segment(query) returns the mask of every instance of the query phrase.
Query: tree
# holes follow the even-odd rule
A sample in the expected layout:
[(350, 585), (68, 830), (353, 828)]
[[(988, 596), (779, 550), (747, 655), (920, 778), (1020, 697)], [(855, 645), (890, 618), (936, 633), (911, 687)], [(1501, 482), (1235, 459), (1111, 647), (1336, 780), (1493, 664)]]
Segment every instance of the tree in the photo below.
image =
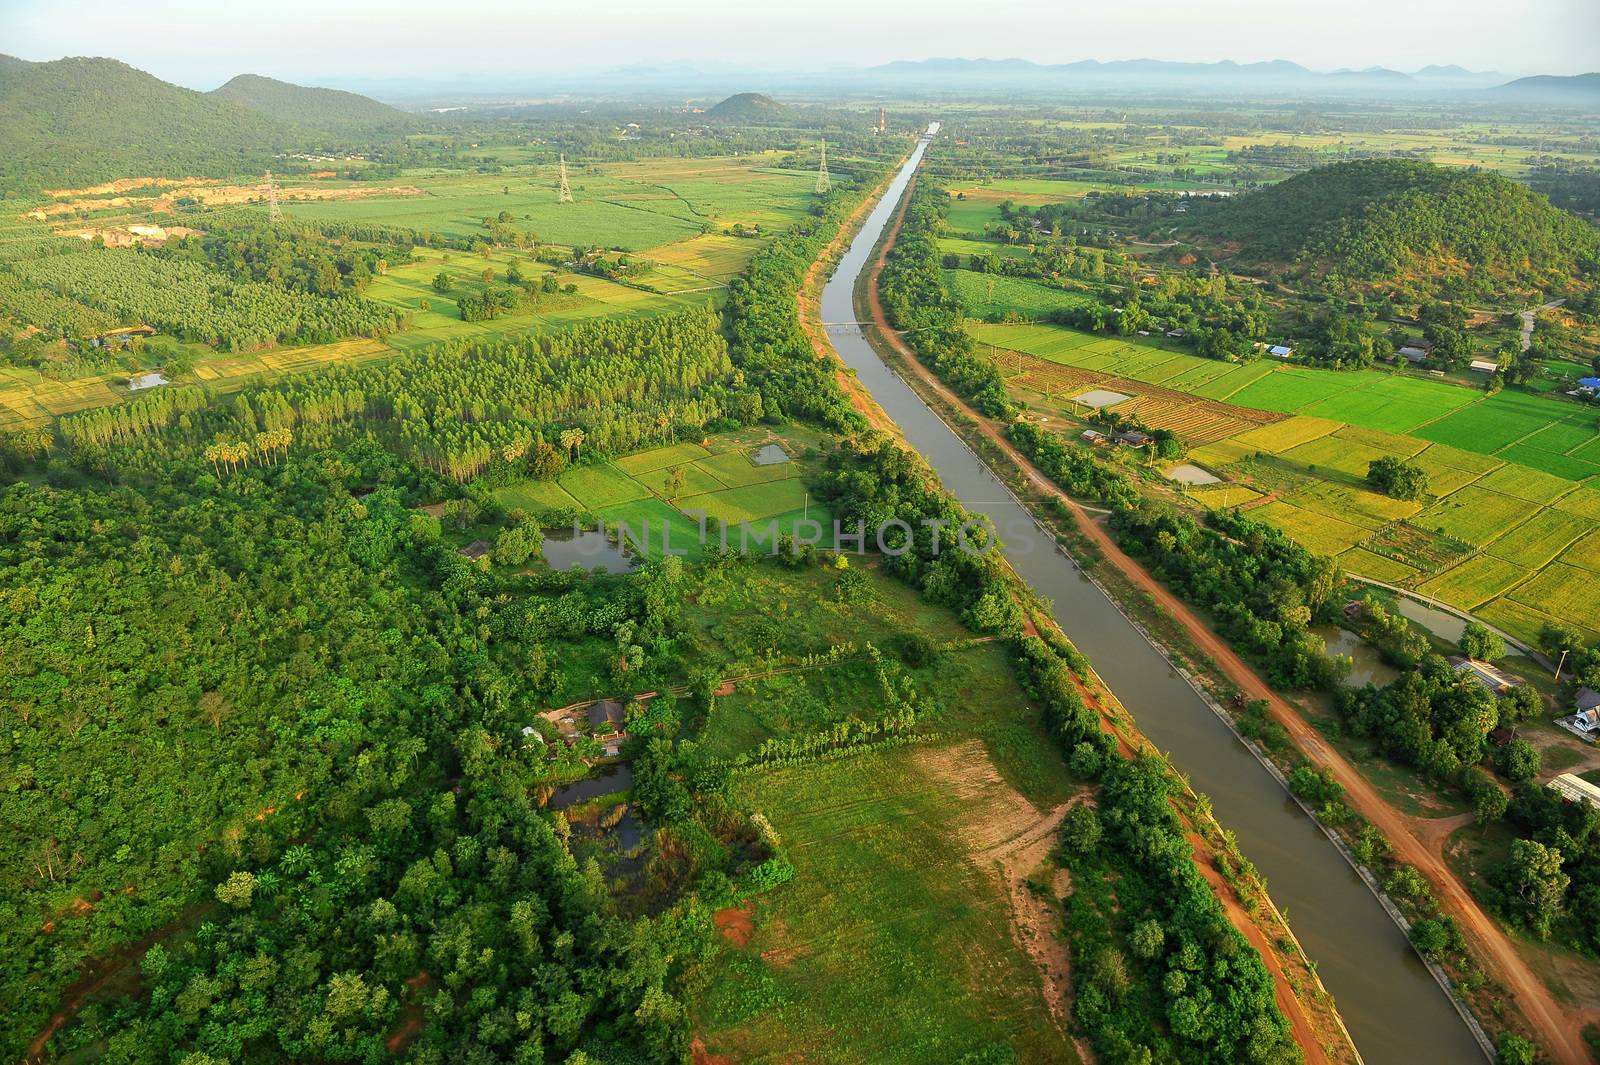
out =
[(1506, 650), (1503, 640), (1497, 635), (1484, 626), (1476, 622), (1468, 622), (1464, 628), (1459, 644), (1462, 654), (1469, 658), (1487, 661), (1494, 661), (1504, 657)]
[(214, 894), (218, 901), (235, 908), (242, 909), (249, 907), (257, 884), (256, 876), (246, 871), (236, 871), (229, 876), (228, 880), (216, 886)]
[(1384, 456), (1370, 462), (1366, 481), (1369, 486), (1394, 498), (1406, 500), (1417, 500), (1427, 493), (1429, 482), (1426, 472), (1415, 462), (1391, 456)]
[(1099, 817), (1095, 809), (1089, 805), (1080, 803), (1072, 808), (1063, 820), (1061, 830), (1062, 841), (1069, 850), (1079, 853), (1088, 853), (1098, 846), (1102, 835), (1102, 830)]
[(685, 477), (682, 466), (678, 466), (671, 469), (665, 481), (665, 489), (666, 495), (669, 500), (677, 498), (682, 493), (685, 482)]
[(447, 294), (452, 290), (454, 283), (452, 276), (447, 272), (441, 271), (432, 279), (431, 286), (435, 292), (442, 294)]
[(584, 433), (582, 429), (576, 428), (570, 428), (561, 431), (559, 439), (562, 447), (567, 450), (571, 461), (576, 461), (579, 456), (581, 446), (584, 440)]
[(1536, 777), (1541, 767), (1541, 757), (1538, 749), (1526, 740), (1517, 738), (1501, 746), (1496, 753), (1496, 767), (1506, 778), (1516, 783), (1521, 783), (1529, 781)]
[(1451, 940), (1449, 928), (1438, 918), (1425, 918), (1412, 925), (1410, 932), (1410, 940), (1420, 953), (1429, 958), (1437, 958), (1449, 948)]
[(1136, 925), (1130, 934), (1129, 943), (1135, 955), (1141, 959), (1150, 960), (1159, 957), (1165, 944), (1165, 932), (1158, 922), (1148, 919)]
[(1528, 926), (1542, 939), (1547, 938), (1554, 918), (1562, 910), (1564, 896), (1571, 879), (1562, 869), (1564, 857), (1561, 851), (1530, 839), (1518, 839), (1513, 842), (1511, 856), (1505, 872), (1506, 887), (1516, 911)]
[(1497, 1065), (1535, 1065), (1538, 1059), (1538, 1049), (1535, 1043), (1513, 1032), (1503, 1032), (1500, 1037), (1497, 1046)]
[(1509, 798), (1504, 791), (1491, 783), (1487, 786), (1480, 788), (1474, 796), (1474, 804), (1478, 822), (1485, 828), (1503, 818), (1509, 806)]

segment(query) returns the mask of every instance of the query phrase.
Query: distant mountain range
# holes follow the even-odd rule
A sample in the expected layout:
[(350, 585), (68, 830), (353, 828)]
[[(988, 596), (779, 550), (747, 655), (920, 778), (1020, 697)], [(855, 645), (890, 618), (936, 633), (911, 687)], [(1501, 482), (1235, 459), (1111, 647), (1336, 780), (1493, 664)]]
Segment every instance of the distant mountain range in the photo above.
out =
[(1432, 65), (1410, 73), (1378, 67), (1319, 72), (1286, 60), (1244, 63), (1227, 60), (1210, 63), (1179, 62), (1149, 59), (1109, 61), (1087, 60), (1061, 64), (1041, 64), (1022, 59), (983, 59), (939, 58), (917, 61), (898, 61), (870, 68), (863, 73), (902, 80), (947, 82), (951, 79), (1047, 83), (1059, 87), (1142, 86), (1167, 90), (1182, 86), (1202, 86), (1224, 90), (1300, 89), (1336, 92), (1395, 91), (1429, 92), (1489, 88), (1507, 80), (1499, 73), (1470, 71), (1461, 67)]

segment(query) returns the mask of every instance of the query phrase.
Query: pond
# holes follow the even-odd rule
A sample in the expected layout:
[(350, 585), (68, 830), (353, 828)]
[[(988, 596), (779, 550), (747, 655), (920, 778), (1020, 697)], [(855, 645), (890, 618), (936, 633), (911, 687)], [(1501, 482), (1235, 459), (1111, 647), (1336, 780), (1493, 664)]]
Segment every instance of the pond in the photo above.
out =
[(769, 443), (759, 448), (754, 457), (754, 463), (759, 466), (782, 464), (791, 461), (791, 456), (783, 447), (775, 443)]
[(1173, 481), (1192, 486), (1201, 486), (1221, 483), (1220, 479), (1200, 466), (1190, 463), (1183, 463), (1165, 472), (1165, 476)]
[(591, 568), (601, 565), (607, 572), (622, 573), (632, 571), (637, 565), (635, 559), (597, 530), (586, 530), (575, 534), (571, 528), (544, 530), (542, 554), (545, 561), (553, 570), (564, 571), (575, 565)]
[(548, 809), (561, 810), (582, 802), (628, 789), (631, 785), (631, 768), (626, 764), (618, 764), (605, 767), (590, 773), (586, 778), (556, 787), (547, 804)]
[(1439, 638), (1451, 643), (1459, 642), (1464, 631), (1465, 622), (1451, 613), (1398, 594), (1395, 598), (1395, 611), (1426, 629)]
[(1311, 626), (1311, 631), (1324, 639), (1328, 653), (1350, 657), (1353, 661), (1353, 667), (1345, 679), (1346, 687), (1360, 687), (1368, 683), (1381, 687), (1398, 678), (1401, 671), (1383, 661), (1378, 651), (1366, 642), (1357, 634), (1347, 629), (1332, 625)]

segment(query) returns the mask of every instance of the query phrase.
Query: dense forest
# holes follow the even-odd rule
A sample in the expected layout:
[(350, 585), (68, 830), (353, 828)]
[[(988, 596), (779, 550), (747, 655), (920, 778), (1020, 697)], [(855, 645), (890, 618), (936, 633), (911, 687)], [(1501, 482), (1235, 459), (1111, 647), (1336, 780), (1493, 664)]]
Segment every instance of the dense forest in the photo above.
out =
[(1324, 166), (1236, 199), (1198, 203), (1183, 227), (1192, 235), (1237, 248), (1238, 257), (1251, 263), (1294, 265), (1316, 278), (1357, 283), (1415, 282), (1424, 290), (1436, 290), (1445, 278), (1460, 293), (1500, 295), (1506, 288), (1564, 293), (1573, 289), (1573, 278), (1591, 275), (1600, 267), (1600, 233), (1523, 185), (1490, 172), (1392, 160), (1364, 160)]
[(254, 74), (241, 74), (206, 95), (233, 102), (284, 124), (349, 132), (397, 131), (422, 125), (424, 120), (358, 94), (339, 90), (301, 86)]

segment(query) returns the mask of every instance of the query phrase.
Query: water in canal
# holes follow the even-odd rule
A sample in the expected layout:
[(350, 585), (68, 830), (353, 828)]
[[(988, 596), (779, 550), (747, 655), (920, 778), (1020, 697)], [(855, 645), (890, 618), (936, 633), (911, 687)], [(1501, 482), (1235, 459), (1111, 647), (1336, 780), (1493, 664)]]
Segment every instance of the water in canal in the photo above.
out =
[(1037, 526), (992, 473), (880, 358), (855, 326), (854, 285), (929, 142), (924, 138), (874, 210), (823, 291), (822, 312), (834, 348), (952, 492), (970, 510), (988, 516), (1001, 532), (1008, 558), (1022, 577), (1053, 602), (1056, 619), (1138, 721), (1142, 730), (1211, 801), (1218, 820), (1236, 833), (1243, 852), (1258, 866), (1336, 1001), (1368, 1065), (1482, 1061), (1482, 1053), (1448, 1000), (1378, 903), (1321, 832), (1178, 674)]

